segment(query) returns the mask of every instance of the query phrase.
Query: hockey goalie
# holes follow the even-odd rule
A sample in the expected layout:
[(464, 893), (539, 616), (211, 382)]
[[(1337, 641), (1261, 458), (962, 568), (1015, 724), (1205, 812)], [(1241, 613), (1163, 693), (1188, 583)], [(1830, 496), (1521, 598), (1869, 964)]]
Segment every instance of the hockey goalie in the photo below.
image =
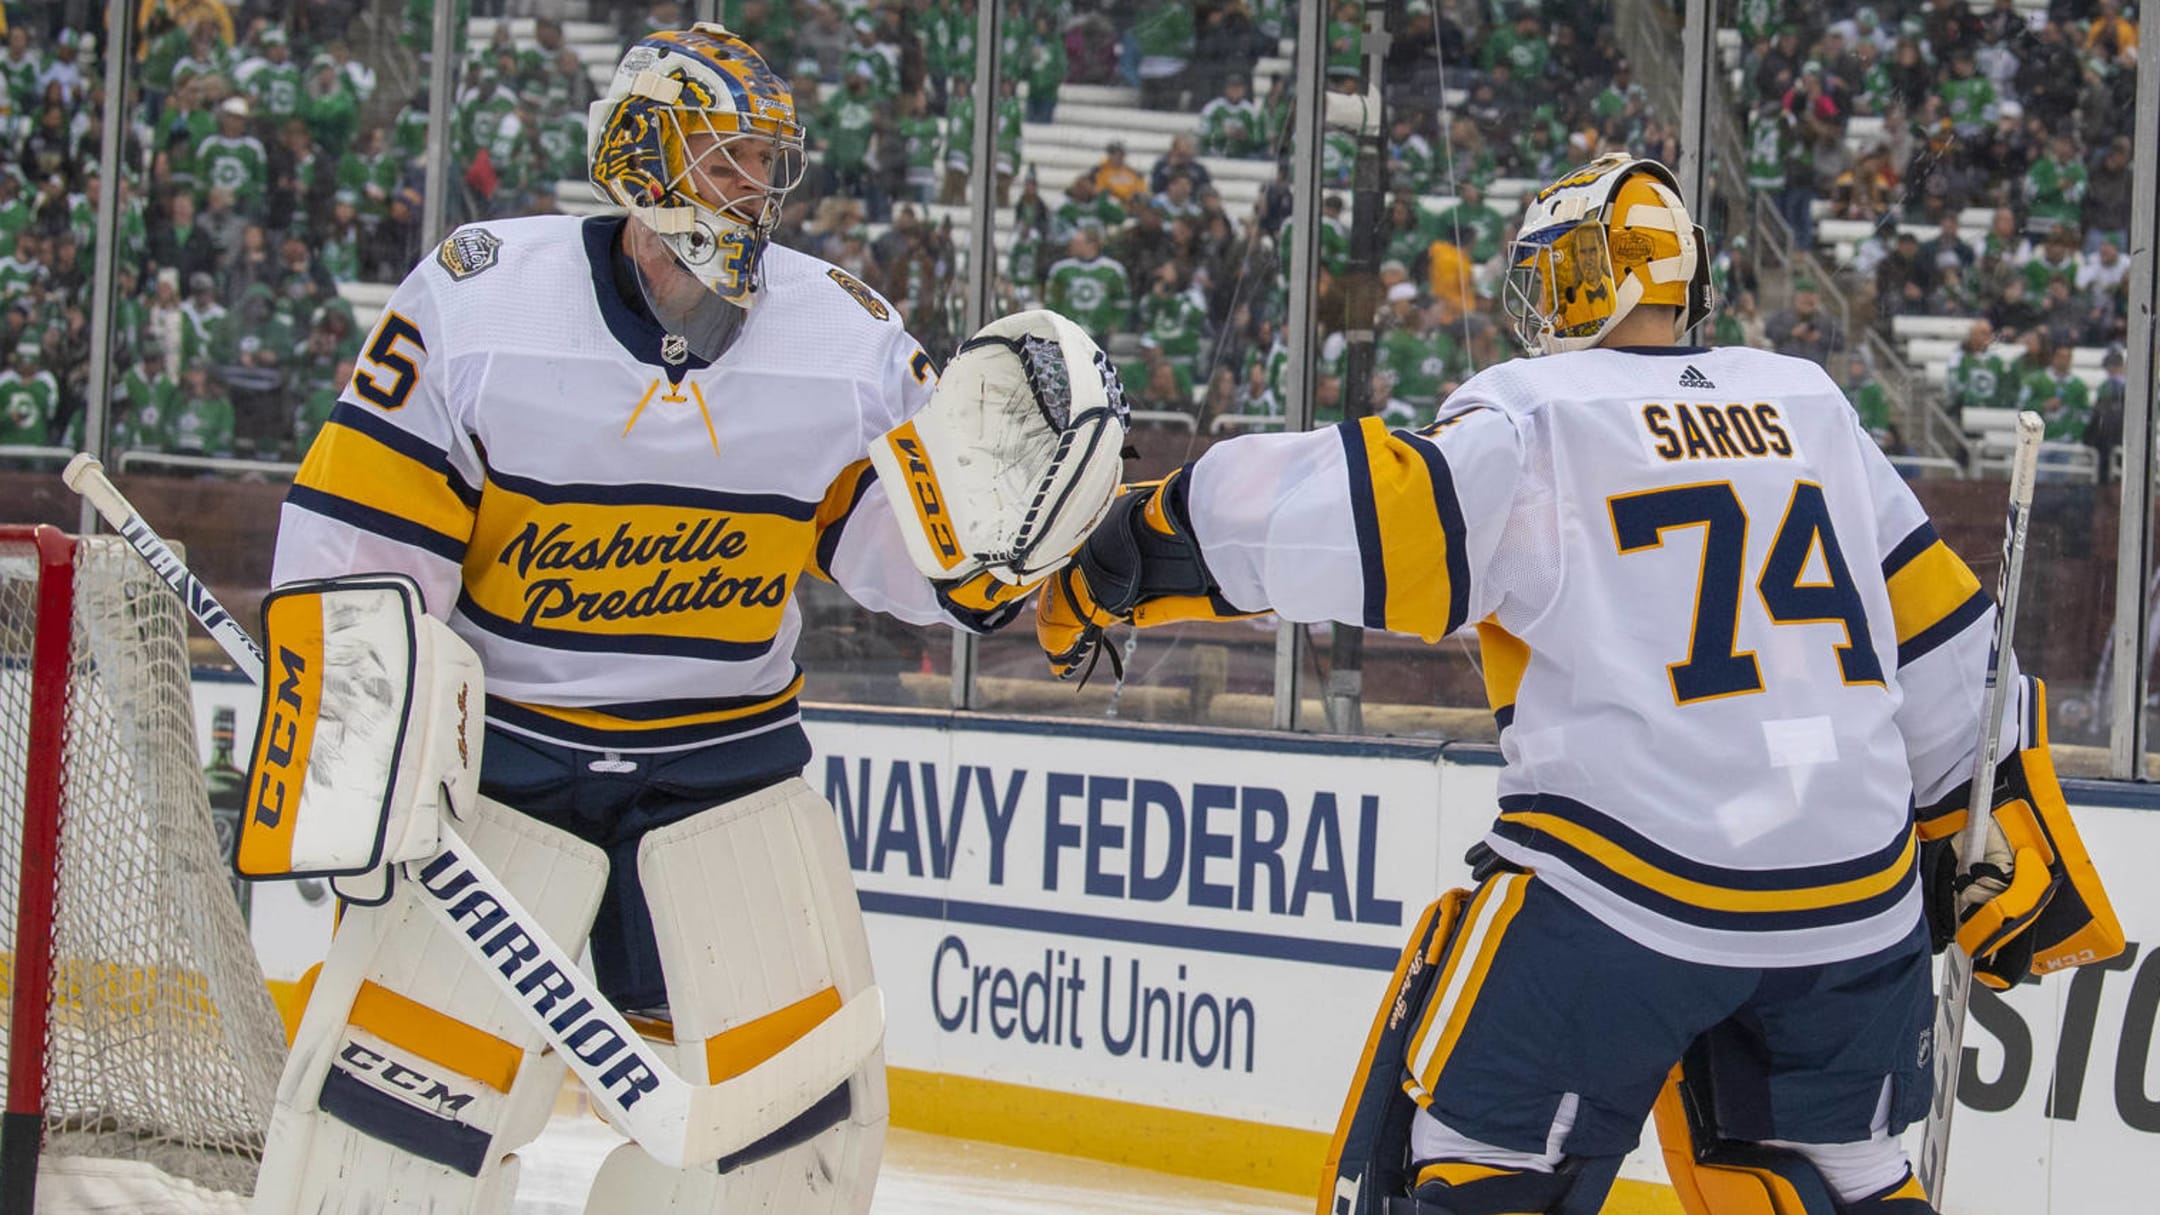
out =
[[(1664, 165), (1615, 153), (1573, 170), (1531, 197), (1511, 252), (1508, 304), (1532, 357), (1494, 365), (1464, 383), (1426, 428), (1392, 431), (1374, 417), (1308, 433), (1233, 437), (1157, 484), (1125, 494), (1038, 603), (1038, 637), (1056, 672), (1081, 670), (1108, 626), (1262, 610), (1437, 638), (1474, 627), (1503, 756), (1498, 816), (1471, 858), (1478, 884), (1429, 908), (1386, 991), (1322, 1181), (1321, 1215), (1595, 1215), (1676, 1066), (1685, 1077), (1658, 1120), (1675, 1185), (1690, 1215), (1931, 1215), (1897, 1135), (1929, 1108), (1930, 940), (1956, 936), (1995, 985), (2119, 951), (2124, 943), (2048, 767), (2041, 687), (2022, 680), (2002, 720), (1982, 723), (1994, 606), (1818, 365), (1758, 350), (1683, 345), (1710, 308), (1707, 248)], [(1934, 843), (1955, 833), (1983, 729), (2004, 739), (1988, 858), (1966, 872)]]
[(833, 812), (798, 775), (810, 753), (798, 712), (799, 580), (828, 579), (860, 604), (912, 623), (997, 628), (1103, 515), (1118, 482), (1125, 416), (1113, 372), (1083, 332), (1045, 312), (1005, 318), (970, 340), (941, 378), (884, 299), (842, 270), (769, 241), (803, 165), (803, 135), (788, 88), (741, 38), (707, 23), (638, 40), (590, 114), (592, 181), (625, 215), (504, 220), (459, 228), (398, 287), (284, 504), (265, 622), (269, 668), (239, 863), (252, 878), (332, 875), (346, 906), (296, 1032), (254, 1200), (257, 1212), (506, 1212), (517, 1183), (517, 1151), (542, 1128), (569, 1069), (629, 1142), (608, 1157), (587, 1200), (591, 1212), (863, 1212), (869, 1205), (886, 1122), (879, 1005), (863, 926)]

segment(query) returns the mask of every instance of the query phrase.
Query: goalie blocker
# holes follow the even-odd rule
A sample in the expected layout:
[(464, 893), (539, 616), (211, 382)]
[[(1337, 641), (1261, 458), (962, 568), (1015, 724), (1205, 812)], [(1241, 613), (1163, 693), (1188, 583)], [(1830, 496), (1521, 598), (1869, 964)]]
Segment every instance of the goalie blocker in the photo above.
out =
[[(881, 1149), (886, 1106), (869, 951), (832, 810), (798, 778), (715, 806), (646, 835), (637, 859), (669, 1001), (658, 1017), (624, 1020), (574, 968), (609, 879), (604, 851), (472, 790), (482, 734), (461, 712), (481, 701), (477, 662), (448, 629), (418, 611), (417, 591), (400, 577), (364, 577), (284, 588), (265, 605), (271, 663), (250, 799), (254, 836), (241, 844), (252, 877), (332, 873), (342, 883), (367, 877), (375, 904), (347, 906), (325, 962), (306, 979), (305, 1009), (280, 1087), (253, 1206), (259, 1212), (505, 1212), (516, 1189), (518, 1149), (542, 1129), (571, 1066), (595, 1089), (596, 1106), (633, 1140), (650, 1133), (648, 1111), (663, 1118), (683, 1142), (652, 1145), (670, 1156), (692, 1153), (706, 1124), (769, 1126), (678, 1169), (631, 1143), (605, 1162), (587, 1209), (696, 1213), (772, 1207), (831, 1213), (866, 1211)], [(800, 1094), (781, 1075), (823, 1075)], [(715, 1122), (714, 1101), (744, 1108)]]

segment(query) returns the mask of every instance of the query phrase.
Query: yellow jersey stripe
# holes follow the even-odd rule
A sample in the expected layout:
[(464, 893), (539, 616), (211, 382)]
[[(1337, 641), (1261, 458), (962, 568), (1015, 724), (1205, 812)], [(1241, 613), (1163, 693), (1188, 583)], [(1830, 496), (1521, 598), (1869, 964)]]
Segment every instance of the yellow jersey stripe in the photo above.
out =
[(1955, 613), (1982, 590), (1979, 581), (1962, 560), (1939, 539), (1886, 578), (1898, 643), (1902, 646)]
[(1886, 893), (1905, 880), (1913, 865), (1917, 840), (1910, 831), (1894, 862), (1873, 874), (1832, 884), (1776, 890), (1736, 889), (1678, 876), (1633, 854), (1588, 828), (1555, 814), (1536, 811), (1502, 812), (1499, 822), (1515, 824), (1548, 837), (1586, 855), (1624, 879), (1685, 904), (1717, 911), (1738, 912), (1775, 912), (1817, 910), (1870, 899)]
[(471, 534), (475, 513), (438, 468), (394, 448), (374, 436), (333, 418), (313, 442), (294, 481), (295, 485), (401, 519), (447, 537), (462, 540)]

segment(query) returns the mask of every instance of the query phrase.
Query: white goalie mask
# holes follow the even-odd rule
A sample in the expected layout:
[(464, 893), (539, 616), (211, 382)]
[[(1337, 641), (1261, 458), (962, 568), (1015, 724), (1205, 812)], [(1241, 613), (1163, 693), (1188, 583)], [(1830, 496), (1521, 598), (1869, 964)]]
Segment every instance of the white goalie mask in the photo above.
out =
[[(750, 307), (757, 291), (763, 254), (779, 221), (782, 202), (804, 175), (803, 134), (789, 87), (745, 41), (715, 23), (699, 23), (689, 30), (656, 32), (637, 41), (624, 56), (605, 95), (590, 106), (586, 149), (591, 179), (604, 198), (621, 206), (658, 236), (673, 256), (712, 296), (740, 310)], [(671, 331), (684, 332), (679, 307), (654, 309)]]

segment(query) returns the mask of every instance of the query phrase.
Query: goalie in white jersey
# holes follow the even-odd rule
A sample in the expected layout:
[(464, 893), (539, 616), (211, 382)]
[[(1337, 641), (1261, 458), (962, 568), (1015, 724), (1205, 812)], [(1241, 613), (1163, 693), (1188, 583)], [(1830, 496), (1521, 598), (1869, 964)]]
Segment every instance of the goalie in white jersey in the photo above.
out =
[[(1929, 948), (1920, 841), (1914, 807), (1959, 806), (1977, 741), (1993, 607), (1818, 365), (1751, 349), (1676, 345), (1708, 311), (1707, 252), (1663, 165), (1612, 155), (1570, 173), (1530, 201), (1508, 285), (1525, 344), (1549, 357), (1504, 362), (1464, 383), (1425, 429), (1391, 432), (1380, 420), (1223, 442), (1158, 484), (1131, 491), (1040, 601), (1038, 636), (1062, 673), (1091, 658), (1103, 626), (1265, 611), (1437, 638), (1474, 626), (1504, 758), (1498, 819), (1472, 858), (1481, 886), (1434, 904), (1391, 988), (1338, 1137), (1323, 1212), (1595, 1212), (1673, 1067), (1691, 1051), (1696, 1147), (1680, 1146), (1674, 1178), (1691, 1210), (1740, 1215), (1930, 1212), (1895, 1137), (1928, 1107)], [(2005, 884), (1943, 876), (1947, 915), (2023, 928), (2046, 895), (1987, 903)], [(2108, 917), (2087, 865), (2058, 889), (2036, 852), (2030, 875), (2075, 922), (2050, 927), (2044, 945)], [(2015, 981), (2033, 954), (1986, 941), (1999, 981)], [(2065, 872), (2084, 863), (2065, 816), (2048, 819)], [(2055, 786), (2028, 753), (2020, 775), (2039, 804)], [(1741, 1144), (1784, 1144), (1724, 1169)], [(2031, 740), (2040, 707), (2016, 696)]]
[[(379, 660), (367, 678), (324, 637), (383, 605), (392, 652), (452, 655), (435, 700), (408, 694), (401, 734), (445, 740), (430, 756), (454, 774), (479, 738), (475, 668), (486, 674), (476, 799), (445, 774), (442, 802), (485, 865), (572, 958), (589, 935), (600, 992), (673, 1053), (672, 1069), (694, 1085), (718, 1086), (808, 1040), (871, 986), (867, 944), (832, 811), (798, 776), (810, 753), (798, 712), (798, 581), (827, 578), (863, 605), (912, 622), (988, 630), (1015, 612), (1039, 560), (1063, 560), (1049, 511), (1033, 511), (1001, 577), (945, 558), (921, 573), (909, 554), (952, 539), (928, 482), (893, 490), (872, 469), (871, 446), (933, 401), (934, 366), (881, 297), (843, 270), (768, 242), (805, 155), (790, 91), (747, 44), (715, 24), (645, 36), (629, 50), (589, 123), (593, 182), (629, 216), (520, 218), (459, 228), (394, 293), (284, 505), (267, 616), (272, 671), (244, 871), (285, 876), (339, 818), (308, 813), (340, 792), (320, 769), (372, 714), (357, 699), (412, 664)], [(563, 1079), (561, 1056), (544, 1039), (590, 1005), (516, 979), (525, 1006), (506, 1000), (423, 912), (413, 873), (385, 893), (380, 863), (349, 906), (309, 1002), (282, 1088), (255, 1205), (264, 1212), (506, 1212), (517, 1179), (514, 1149), (539, 1132)], [(763, 1140), (714, 1163), (677, 1171), (628, 1146), (609, 1157), (588, 1203), (591, 1211), (867, 1210), (886, 1116), (881, 1056), (870, 1053), (848, 1079)], [(394, 854), (399, 840), (435, 837), (403, 792), (383, 795), (371, 779), (349, 799), (384, 807), (384, 826), (360, 830), (361, 864), (426, 858)], [(1121, 428), (1102, 408), (1087, 453), (1101, 492), (1068, 494), (1084, 531), (1114, 490)], [(1043, 404), (1052, 386), (1073, 387), (1062, 366), (1021, 403), (1054, 449), (1068, 411)], [(987, 348), (1010, 371), (1024, 347), (1043, 369), (1077, 348), (1027, 337)], [(278, 769), (298, 763), (310, 776), (288, 805)], [(624, 1111), (641, 1097), (635, 1073), (617, 1066)], [(502, 916), (466, 911), (475, 942)], [(508, 944), (503, 976), (535, 955)]]

